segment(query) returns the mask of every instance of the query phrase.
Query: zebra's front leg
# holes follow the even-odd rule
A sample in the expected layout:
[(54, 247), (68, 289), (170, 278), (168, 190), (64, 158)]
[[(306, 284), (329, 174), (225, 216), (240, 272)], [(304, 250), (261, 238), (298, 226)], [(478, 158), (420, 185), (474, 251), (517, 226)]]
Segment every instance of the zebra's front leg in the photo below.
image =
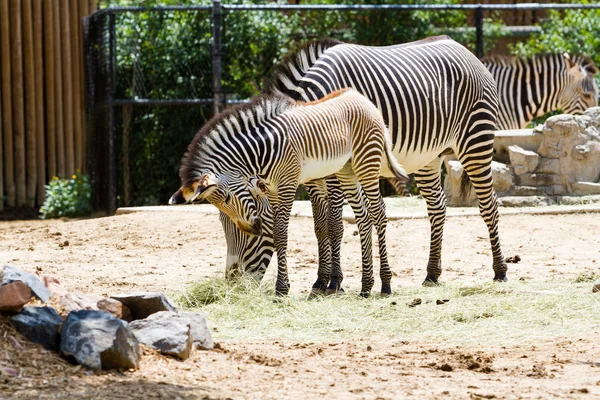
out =
[(372, 231), (373, 223), (368, 213), (369, 206), (367, 197), (365, 197), (361, 187), (353, 173), (338, 173), (337, 177), (344, 192), (345, 197), (353, 210), (358, 228), (360, 237), (362, 258), (362, 286), (360, 295), (364, 297), (369, 297), (374, 284), (372, 244)]
[(329, 230), (329, 204), (326, 186), (324, 180), (310, 182), (305, 184), (306, 189), (311, 201), (315, 233), (318, 243), (318, 265), (317, 279), (312, 288), (309, 298), (320, 295), (326, 295), (331, 273), (332, 251)]
[(343, 217), (343, 209), (344, 193), (336, 177), (331, 177), (327, 179), (327, 191), (329, 199), (329, 234), (331, 247), (332, 265), (329, 286), (327, 289), (327, 294), (334, 294), (343, 291), (341, 284), (343, 280), (343, 273), (341, 267), (341, 245), (344, 229), (342, 215)]
[(275, 213), (274, 228), (274, 243), (277, 254), (278, 262), (278, 266), (275, 293), (279, 296), (283, 296), (288, 294), (290, 288), (286, 255), (288, 239), (288, 228), (291, 211), (297, 186), (286, 186), (278, 188), (278, 205)]
[(439, 278), (442, 272), (441, 256), (442, 246), (443, 232), (446, 214), (446, 198), (442, 188), (440, 171), (441, 167), (441, 159), (437, 158), (429, 164), (416, 172), (414, 176), (420, 192), (427, 204), (427, 208), (430, 224), (430, 250), (426, 277), (423, 283), (424, 286), (435, 285), (439, 283)]

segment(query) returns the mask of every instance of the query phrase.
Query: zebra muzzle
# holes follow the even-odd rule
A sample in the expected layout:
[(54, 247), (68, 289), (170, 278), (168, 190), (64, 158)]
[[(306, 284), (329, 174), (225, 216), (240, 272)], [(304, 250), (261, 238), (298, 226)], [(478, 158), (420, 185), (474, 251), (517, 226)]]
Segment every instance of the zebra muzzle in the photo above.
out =
[(251, 224), (246, 223), (239, 220), (236, 224), (238, 228), (242, 231), (251, 235), (261, 236), (262, 232), (262, 223), (260, 218), (254, 217)]

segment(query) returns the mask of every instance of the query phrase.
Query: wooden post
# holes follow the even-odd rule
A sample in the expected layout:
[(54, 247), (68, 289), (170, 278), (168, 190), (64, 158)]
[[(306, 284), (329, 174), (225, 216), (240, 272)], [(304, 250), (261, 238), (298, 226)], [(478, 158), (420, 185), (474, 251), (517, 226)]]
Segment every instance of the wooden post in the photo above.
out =
[(97, 1), (95, 0), (89, 0), (88, 5), (88, 9), (89, 15), (97, 10)]
[(86, 126), (85, 103), (85, 54), (83, 32), (83, 26), (82, 19), (89, 15), (89, 4), (88, 0), (79, 0), (79, 16), (78, 25), (79, 37), (79, 47), (81, 52), (80, 63), (80, 73), (81, 91), (80, 89), (82, 118), (81, 119), (81, 144), (82, 164), (80, 167), (84, 174), (86, 171), (86, 162), (87, 164), (86, 156), (87, 152), (86, 147), (87, 125)]
[(15, 205), (19, 207), (25, 205), (26, 201), (26, 186), (25, 173), (26, 169), (25, 154), (25, 128), (24, 124), (23, 83), (22, 24), (22, 15), (21, 0), (11, 0), (11, 8), (10, 12), (11, 22), (11, 52), (13, 95), (13, 108), (14, 164), (16, 187), (16, 200)]
[(60, 7), (61, 17), (60, 19), (61, 23), (62, 63), (63, 83), (62, 81), (63, 90), (64, 112), (63, 122), (64, 126), (65, 138), (66, 174), (70, 175), (75, 172), (74, 143), (74, 134), (73, 129), (74, 125), (73, 108), (73, 86), (72, 63), (73, 61), (71, 53), (72, 49), (71, 45), (70, 22), (69, 14), (70, 12), (70, 3), (63, 0)]
[(53, 177), (57, 175), (57, 167), (56, 152), (57, 148), (56, 139), (56, 125), (55, 118), (56, 114), (55, 107), (56, 90), (55, 85), (55, 40), (54, 35), (55, 31), (54, 26), (54, 4), (49, 0), (43, 1), (44, 7), (44, 61), (46, 73), (45, 78), (46, 127), (47, 137), (47, 153), (48, 177), (47, 182)]
[(45, 195), (46, 174), (44, 124), (44, 85), (43, 52), (44, 54), (42, 25), (43, 17), (43, 0), (34, 0), (33, 7), (34, 34), (35, 82), (35, 89), (36, 111), (37, 118), (36, 125), (36, 147), (37, 169), (37, 204), (42, 205)]
[(74, 144), (74, 165), (76, 169), (82, 169), (83, 154), (81, 146), (82, 140), (82, 134), (81, 125), (82, 119), (81, 72), (81, 58), (82, 54), (79, 37), (80, 27), (80, 22), (78, 6), (79, 0), (70, 0), (70, 38), (72, 53), (72, 73), (73, 85), (72, 89), (73, 97), (73, 122)]
[(57, 161), (57, 174), (64, 176), (66, 172), (65, 165), (65, 140), (63, 118), (63, 104), (62, 55), (60, 20), (60, 0), (54, 0), (53, 3), (54, 8), (53, 13), (54, 46), (55, 52), (54, 63), (55, 89), (56, 141), (57, 153), (56, 151)]
[(1, 71), (2, 95), (2, 115), (3, 133), (4, 167), (4, 181), (5, 193), (7, 197), (7, 205), (12, 208), (15, 204), (15, 194), (13, 160), (13, 136), (12, 113), (12, 88), (10, 50), (10, 35), (9, 0), (0, 0), (0, 47), (5, 50), (0, 52), (0, 57), (2, 66)]
[(25, 83), (25, 117), (26, 139), (26, 147), (25, 151), (26, 159), (26, 202), (29, 207), (34, 207), (36, 198), (37, 174), (36, 139), (36, 121), (39, 117), (36, 112), (36, 99), (34, 63), (33, 13), (32, 6), (32, 0), (22, 0), (23, 32), (24, 73)]

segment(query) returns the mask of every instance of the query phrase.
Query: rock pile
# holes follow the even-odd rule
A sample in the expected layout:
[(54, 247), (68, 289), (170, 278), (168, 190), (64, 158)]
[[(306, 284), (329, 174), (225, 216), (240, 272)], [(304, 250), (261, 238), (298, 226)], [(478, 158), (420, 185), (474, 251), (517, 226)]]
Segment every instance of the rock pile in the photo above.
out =
[[(547, 205), (560, 201), (560, 197), (568, 195), (600, 195), (600, 107), (587, 109), (584, 115), (577, 116), (566, 114), (549, 117), (545, 124), (534, 129), (533, 134), (543, 138), (536, 151), (526, 150), (516, 145), (508, 146), (509, 165), (493, 161), (492, 165), (494, 184), (494, 188), (501, 199), (501, 203), (506, 206), (526, 206)], [(477, 205), (474, 191), (465, 200), (458, 195), (463, 168), (457, 160), (450, 160), (446, 164), (448, 174), (445, 184), (445, 189), (451, 205)], [(528, 199), (519, 198), (529, 196)]]
[[(178, 312), (175, 306), (163, 293), (137, 293), (116, 295), (108, 299), (101, 296), (69, 293), (56, 278), (36, 276), (7, 265), (0, 271), (0, 313), (11, 314), (9, 321), (23, 336), (47, 349), (59, 352), (64, 356), (90, 369), (138, 369), (141, 356), (140, 344), (153, 348), (164, 354), (184, 360), (189, 357), (193, 349), (212, 349), (214, 344), (204, 316), (199, 313)], [(35, 297), (46, 304), (51, 298), (66, 319), (50, 306), (25, 306)]]

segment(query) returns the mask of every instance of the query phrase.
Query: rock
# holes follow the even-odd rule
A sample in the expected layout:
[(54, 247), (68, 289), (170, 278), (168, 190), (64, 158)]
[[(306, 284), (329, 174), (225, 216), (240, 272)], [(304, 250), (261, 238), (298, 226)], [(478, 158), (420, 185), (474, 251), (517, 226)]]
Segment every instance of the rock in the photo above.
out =
[(191, 352), (193, 344), (193, 340), (190, 327), (191, 323), (189, 319), (170, 311), (162, 311), (152, 314), (148, 318), (141, 320), (135, 320), (129, 324), (132, 331), (140, 343), (157, 350), (164, 354), (174, 356), (183, 360), (187, 359)]
[(545, 206), (550, 205), (554, 203), (550, 197), (538, 196), (506, 196), (498, 199), (499, 204), (504, 207), (532, 207)]
[(126, 322), (121, 320), (106, 312), (93, 310), (72, 311), (68, 316), (63, 325), (61, 333), (60, 352), (66, 356), (71, 356), (80, 364), (88, 368), (96, 370), (113, 368), (120, 369), (138, 368), (141, 355), (139, 343)]
[(24, 283), (20, 281), (17, 281), (0, 286), (0, 312), (18, 313), (23, 309), (24, 305), (28, 303), (32, 296), (30, 288)]
[(9, 265), (5, 265), (1, 274), (0, 275), (0, 285), (5, 285), (12, 282), (20, 281), (26, 284), (31, 290), (32, 294), (43, 302), (47, 302), (50, 298), (50, 293), (48, 290), (36, 275), (24, 272)]
[(105, 311), (110, 313), (117, 317), (117, 318), (122, 319), (128, 322), (132, 321), (132, 317), (131, 312), (128, 307), (119, 301), (114, 299), (104, 298), (97, 302), (97, 306), (99, 310)]
[(30, 341), (41, 344), (45, 348), (49, 350), (58, 351), (60, 342), (59, 327), (63, 321), (59, 314), (51, 307), (25, 307), (21, 313), (10, 318), (11, 324), (24, 336)]
[(179, 314), (185, 318), (189, 319), (191, 332), (193, 343), (195, 348), (205, 350), (210, 350), (214, 348), (214, 342), (210, 331), (208, 328), (206, 320), (203, 314), (198, 312), (184, 312)]
[(513, 174), (510, 168), (505, 164), (494, 161), (492, 161), (492, 172), (493, 178), (494, 188), (497, 193), (509, 192), (513, 188), (514, 184), (513, 179)]
[(50, 293), (50, 297), (59, 299), (68, 294), (67, 289), (63, 287), (58, 279), (54, 277), (45, 275), (41, 277), (41, 278), (44, 285)]
[(162, 293), (153, 293), (150, 292), (146, 293), (136, 293), (111, 296), (111, 298), (119, 301), (125, 305), (130, 309), (133, 319), (134, 320), (143, 319), (155, 313), (162, 311), (169, 311), (176, 312), (177, 310), (176, 306)]
[(560, 183), (560, 179), (559, 175), (547, 174), (529, 173), (525, 173), (518, 176), (518, 180), (520, 185), (529, 186), (552, 186)]
[(586, 182), (572, 182), (571, 185), (572, 191), (578, 194), (585, 195), (589, 195), (600, 194), (600, 183)]
[(69, 293), (62, 297), (59, 302), (59, 305), (69, 312), (71, 311), (86, 310), (99, 310), (97, 303), (105, 298), (104, 297), (92, 294)]
[(560, 174), (560, 159), (544, 158), (540, 158), (539, 164), (535, 170), (536, 173), (545, 174), (556, 174), (556, 175)]
[(532, 151), (522, 149), (521, 147), (514, 145), (508, 147), (509, 156), (511, 165), (513, 166), (516, 174), (519, 175), (523, 173), (532, 172), (535, 170), (538, 165), (540, 160), (540, 156), (536, 153)]
[(597, 293), (595, 292), (600, 292), (600, 279), (599, 279), (595, 281), (592, 290), (592, 292)]
[(522, 186), (515, 186), (513, 191), (514, 196), (540, 196), (549, 195), (553, 193), (553, 189), (548, 187), (544, 187)]
[[(444, 189), (448, 198), (448, 204), (455, 206), (469, 206), (476, 205), (477, 201), (475, 191), (471, 189), (470, 194), (461, 200), (460, 191), (460, 185), (463, 168), (459, 161), (455, 160), (451, 160), (447, 162), (447, 175), (444, 184)], [(512, 189), (514, 185), (513, 178), (513, 174), (511, 168), (505, 164), (494, 161), (492, 161), (492, 171), (494, 183), (494, 188), (497, 193), (509, 193)]]

